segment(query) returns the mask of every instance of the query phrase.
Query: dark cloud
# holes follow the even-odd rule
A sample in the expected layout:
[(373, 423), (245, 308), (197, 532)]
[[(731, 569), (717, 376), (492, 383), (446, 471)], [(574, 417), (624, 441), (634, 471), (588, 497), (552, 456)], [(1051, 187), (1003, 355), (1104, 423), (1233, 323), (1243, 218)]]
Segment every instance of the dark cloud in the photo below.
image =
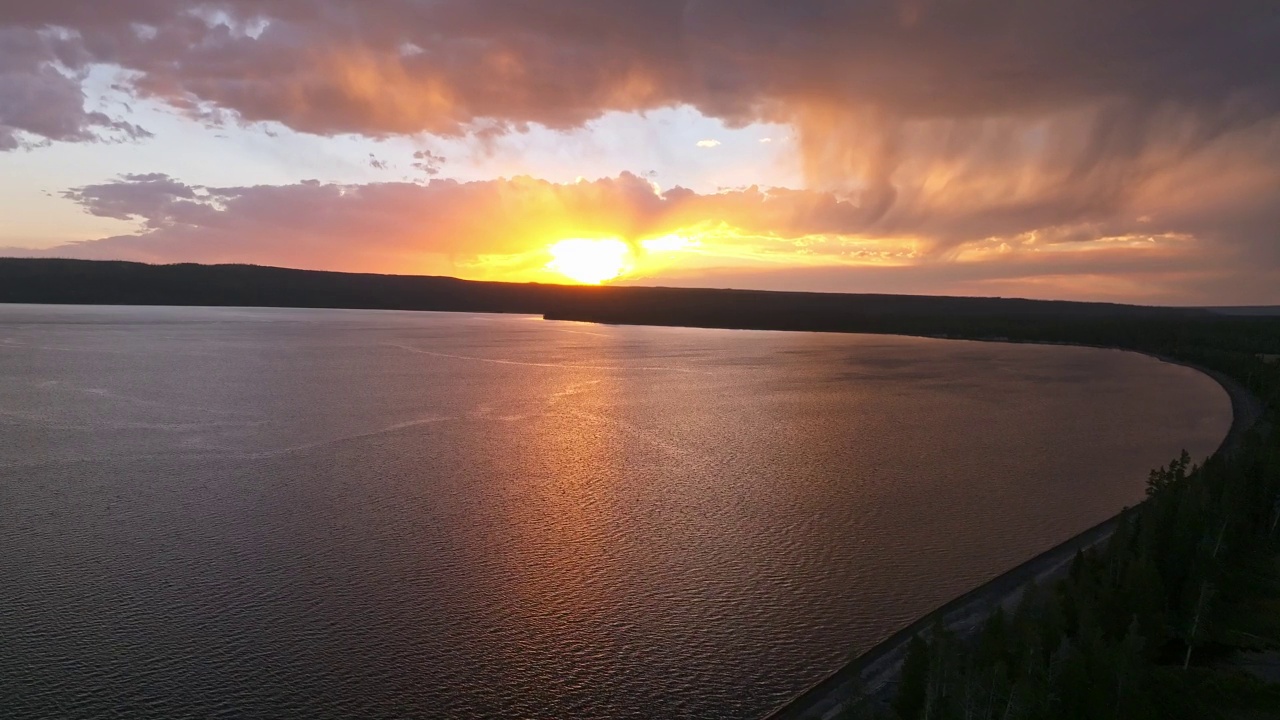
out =
[(766, 118), (792, 121), (795, 109), (850, 109), (899, 120), (1032, 117), (1101, 104), (1111, 109), (1096, 121), (1098, 134), (1087, 152), (1133, 152), (1154, 112), (1177, 107), (1195, 115), (1190, 140), (1275, 114), (1280, 98), (1280, 19), (1271, 0), (1045, 0), (814, 0), (786, 4), (763, 0), (642, 0), (601, 3), (588, 0), (382, 0), (245, 0), (187, 1), (10, 0), (0, 11), (0, 22), (16, 28), (62, 27), (79, 34), (83, 59), (123, 64), (142, 73), (138, 87), (176, 102), (207, 102), (251, 120), (272, 119), (311, 132), (462, 132), (476, 120), (572, 127), (609, 110), (634, 110), (684, 103), (736, 123)]

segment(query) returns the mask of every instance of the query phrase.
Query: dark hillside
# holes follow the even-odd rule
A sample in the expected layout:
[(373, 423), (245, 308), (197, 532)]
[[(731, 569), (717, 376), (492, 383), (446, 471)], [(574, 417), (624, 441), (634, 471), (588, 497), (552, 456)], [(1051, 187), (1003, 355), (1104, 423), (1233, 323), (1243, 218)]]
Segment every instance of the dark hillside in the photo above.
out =
[(1254, 315), (1228, 315), (1210, 310), (1037, 300), (637, 287), (596, 287), (480, 282), (443, 277), (335, 273), (243, 265), (152, 265), (124, 262), (36, 259), (0, 259), (0, 302), (98, 304), (305, 307), (525, 313), (560, 319), (614, 323), (733, 328), (883, 333), (1106, 345), (1168, 353), (1201, 347), (1280, 355), (1280, 318)]

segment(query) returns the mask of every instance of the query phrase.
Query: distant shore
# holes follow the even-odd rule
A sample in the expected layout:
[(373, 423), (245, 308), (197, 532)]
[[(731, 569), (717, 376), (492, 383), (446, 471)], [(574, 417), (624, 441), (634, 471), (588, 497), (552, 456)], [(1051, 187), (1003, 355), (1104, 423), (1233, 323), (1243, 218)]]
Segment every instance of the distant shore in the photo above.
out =
[[(1086, 530), (930, 612), (871, 648), (858, 654), (837, 670), (765, 716), (769, 720), (829, 719), (860, 699), (886, 704), (891, 700), (910, 640), (940, 622), (956, 634), (967, 635), (981, 628), (984, 621), (999, 607), (1012, 612), (1030, 582), (1042, 586), (1064, 575), (1076, 553), (1106, 541), (1119, 523), (1122, 512)], [(1228, 395), (1232, 408), (1232, 423), (1215, 453), (1231, 453), (1263, 414), (1263, 403), (1239, 383), (1222, 373), (1187, 362), (1153, 353), (1070, 343), (1037, 343), (1092, 347), (1139, 353), (1167, 363), (1189, 367), (1215, 380)], [(1009, 342), (1001, 339), (985, 341)], [(979, 340), (975, 338), (948, 338)]]

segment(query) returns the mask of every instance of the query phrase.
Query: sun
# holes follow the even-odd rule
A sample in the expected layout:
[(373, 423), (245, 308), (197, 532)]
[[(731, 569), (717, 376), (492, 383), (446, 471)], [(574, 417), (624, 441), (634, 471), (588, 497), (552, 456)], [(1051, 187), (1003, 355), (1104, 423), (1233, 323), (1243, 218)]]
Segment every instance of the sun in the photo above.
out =
[(553, 258), (545, 267), (579, 283), (588, 284), (598, 284), (618, 277), (630, 269), (632, 252), (628, 243), (616, 238), (591, 239), (572, 238), (559, 241), (547, 248)]

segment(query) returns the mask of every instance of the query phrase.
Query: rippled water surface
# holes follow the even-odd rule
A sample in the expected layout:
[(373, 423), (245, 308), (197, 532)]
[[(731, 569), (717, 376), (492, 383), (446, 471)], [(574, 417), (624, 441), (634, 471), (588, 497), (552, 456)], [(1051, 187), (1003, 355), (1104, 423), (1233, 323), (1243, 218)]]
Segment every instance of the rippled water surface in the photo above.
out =
[(1229, 400), (1214, 382), (1188, 369), (1117, 351), (869, 336), (594, 326), (524, 317), (354, 311), (0, 306), (0, 717), (349, 717), (757, 717), (922, 613), (1140, 499), (1147, 470), (1186, 448), (1201, 457), (1217, 446), (1230, 421)]

